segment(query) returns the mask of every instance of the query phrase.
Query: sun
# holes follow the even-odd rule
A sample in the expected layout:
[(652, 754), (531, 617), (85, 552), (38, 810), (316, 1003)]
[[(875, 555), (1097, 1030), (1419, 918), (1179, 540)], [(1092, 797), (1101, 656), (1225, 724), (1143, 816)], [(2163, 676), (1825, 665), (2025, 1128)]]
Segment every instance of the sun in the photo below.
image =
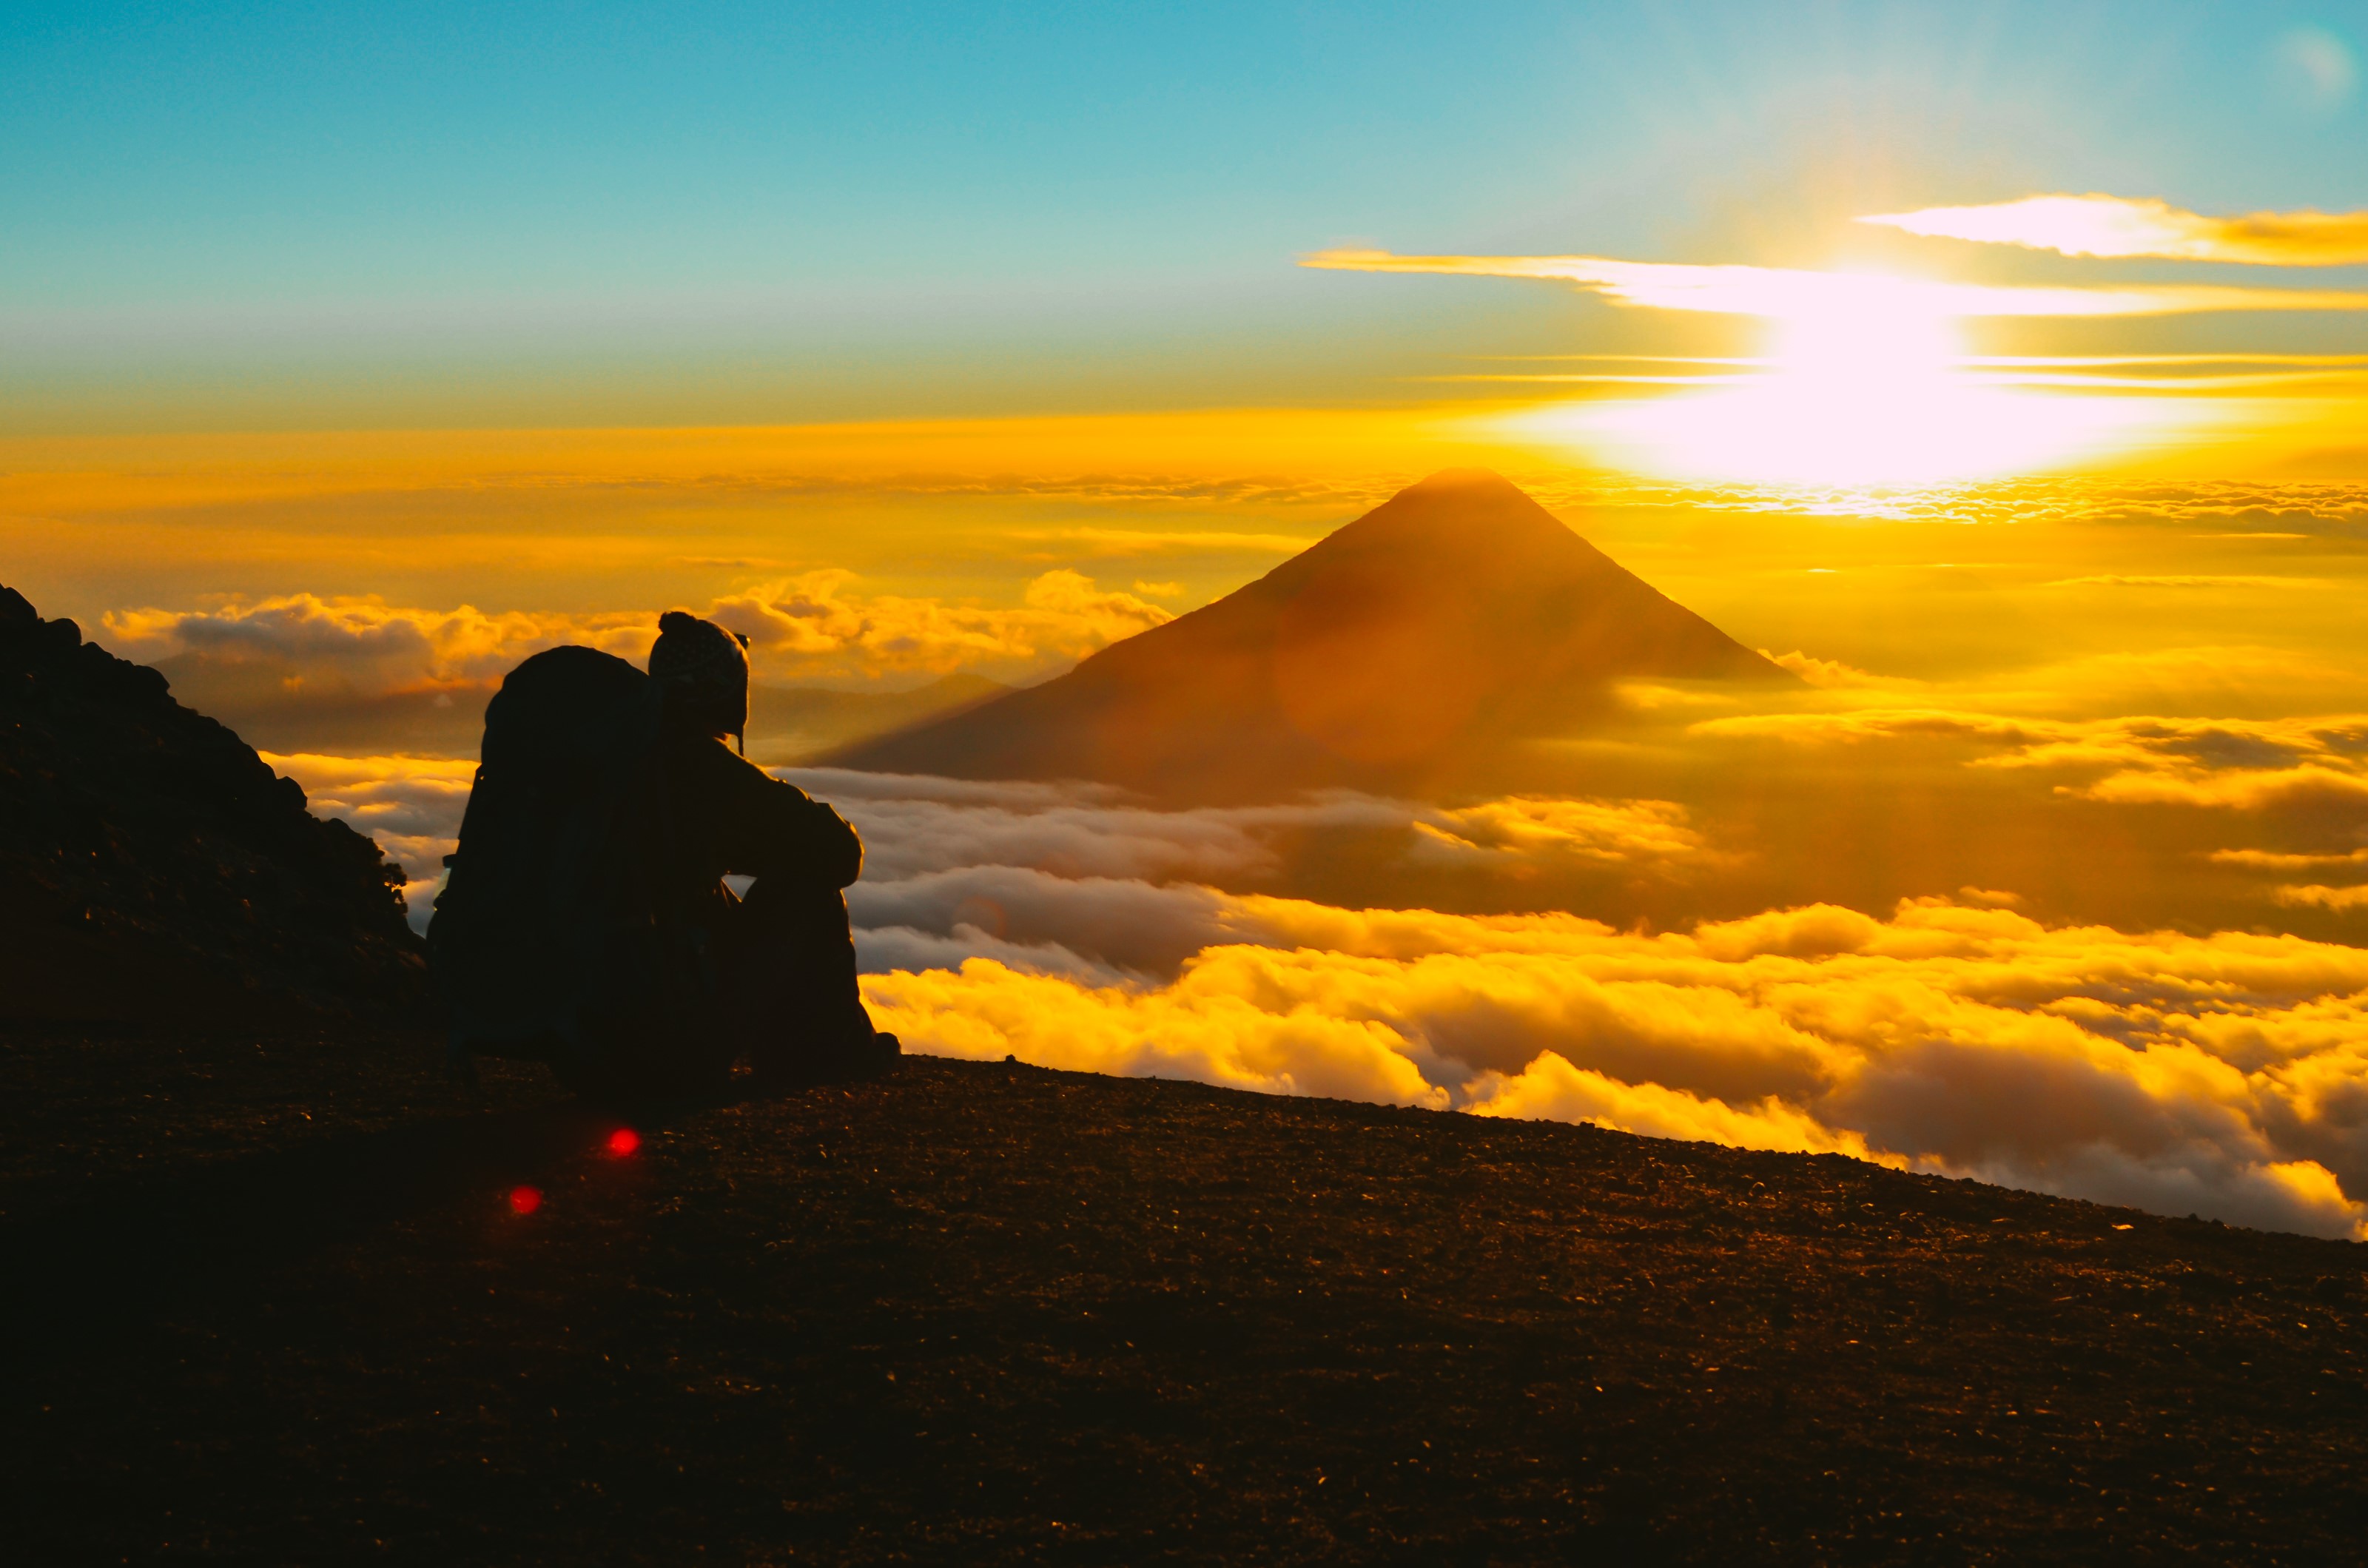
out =
[(1769, 368), (1797, 392), (1817, 388), (1824, 394), (1846, 394), (1880, 388), (1920, 394), (1937, 390), (1963, 362), (1964, 346), (1959, 321), (1912, 292), (1884, 286), (1890, 279), (1866, 278), (1861, 290), (1804, 304), (1770, 323)]
[(1830, 288), (1768, 312), (1764, 356), (1698, 390), (1652, 399), (1567, 404), (1512, 416), (1523, 436), (1577, 446), (1616, 466), (1666, 478), (1819, 486), (1907, 485), (2045, 471), (2077, 463), (2120, 447), (2147, 417), (2133, 400), (2052, 395), (2008, 385), (1968, 364), (1961, 317), (1941, 306), (1929, 288), (1878, 275), (1836, 273)]

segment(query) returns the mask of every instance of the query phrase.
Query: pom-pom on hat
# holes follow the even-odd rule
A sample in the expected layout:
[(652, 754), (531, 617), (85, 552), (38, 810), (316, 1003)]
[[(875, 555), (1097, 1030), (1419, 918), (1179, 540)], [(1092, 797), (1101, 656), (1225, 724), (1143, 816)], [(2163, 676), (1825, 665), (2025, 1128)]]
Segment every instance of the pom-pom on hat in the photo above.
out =
[(677, 700), (687, 704), (687, 710), (714, 732), (741, 737), (744, 754), (749, 676), (744, 640), (713, 622), (676, 609), (660, 617), (658, 635), (648, 658), (648, 674), (677, 690)]

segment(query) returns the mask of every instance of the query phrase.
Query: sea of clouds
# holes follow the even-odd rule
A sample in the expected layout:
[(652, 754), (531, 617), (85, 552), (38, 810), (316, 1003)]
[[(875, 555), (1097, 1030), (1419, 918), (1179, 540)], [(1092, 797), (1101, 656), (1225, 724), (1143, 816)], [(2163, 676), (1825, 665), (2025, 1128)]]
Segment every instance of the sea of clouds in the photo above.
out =
[[(1641, 1133), (1782, 1150), (1821, 1151), (2154, 1210), (2329, 1235), (2368, 1234), (2368, 949), (2271, 933), (2144, 931), (2043, 923), (2015, 910), (2011, 893), (1967, 889), (1873, 913), (1817, 903), (1656, 933), (1554, 912), (1474, 915), (1414, 908), (1352, 909), (1264, 891), (1310, 833), (1378, 835), (1413, 872), (1439, 861), (1614, 864), (1641, 878), (1694, 876), (1726, 855), (1668, 801), (1513, 797), (1454, 809), (1341, 791), (1265, 806), (1163, 810), (1103, 786), (984, 782), (791, 769), (784, 776), (837, 804), (865, 835), (867, 870), (848, 893), (868, 1004), (912, 1051), (1497, 1115), (1588, 1120)], [(471, 766), (460, 760), (275, 756), (321, 809), (374, 831), (413, 869), (415, 917), (423, 919), (467, 793)], [(2010, 756), (2065, 745), (2100, 747), (2200, 784), (2198, 755), (2260, 787), (2264, 770), (2351, 774), (2351, 732), (2296, 726), (2271, 735), (2088, 730), (1998, 737)]]
[(1622, 931), (1566, 913), (1460, 916), (1428, 910), (1343, 909), (1299, 899), (1223, 891), (1204, 879), (1258, 866), (1262, 835), (1313, 815), (1398, 823), (1411, 855), (1477, 821), (1576, 812), (1591, 825), (1582, 843), (1497, 839), (1486, 852), (1622, 855), (1645, 865), (1709, 850), (1652, 801), (1505, 801), (1459, 813), (1345, 793), (1284, 808), (1157, 812), (1096, 790), (812, 773), (793, 777), (840, 803), (874, 846), (872, 869), (850, 892), (869, 1001), (881, 1023), (925, 1051), (1470, 1111), (1594, 1121), (1639, 1132), (1776, 1149), (1825, 1151), (2151, 1209), (2329, 1234), (2367, 1234), (2368, 1150), (2368, 950), (2279, 935), (2048, 927), (1980, 893), (1906, 901), (1882, 916), (1820, 904), (1661, 933)]

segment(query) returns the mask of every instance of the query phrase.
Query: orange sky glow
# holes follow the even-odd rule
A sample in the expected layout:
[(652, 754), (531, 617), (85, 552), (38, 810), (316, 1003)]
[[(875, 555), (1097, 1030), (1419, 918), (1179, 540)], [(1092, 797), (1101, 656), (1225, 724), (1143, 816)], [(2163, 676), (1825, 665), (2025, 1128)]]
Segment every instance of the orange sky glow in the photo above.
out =
[[(1579, 375), (1601, 394), (1590, 403), (1523, 411), (1498, 426), (1514, 441), (1559, 443), (1574, 457), (1658, 477), (1814, 484), (1902, 484), (2069, 472), (2138, 472), (2176, 463), (2248, 472), (2355, 423), (2367, 381), (2355, 356), (2271, 355), (2243, 374), (2197, 378), (2192, 359), (2132, 351), (2112, 360), (2118, 375), (2099, 375), (2097, 355), (1975, 356), (1966, 340), (1966, 323), (2005, 320), (2089, 322), (2209, 314), (2346, 313), (2368, 310), (2368, 291), (2207, 282), (1995, 283), (1857, 267), (1827, 269), (1623, 261), (1592, 256), (1409, 256), (1338, 248), (1302, 256), (1301, 266), (1322, 270), (1450, 275), (1565, 283), (1630, 310), (1748, 317), (1764, 324), (1760, 353), (1745, 359), (1709, 359), (1691, 377), (1665, 356), (1648, 375)], [(1995, 206), (1861, 217), (1917, 236), (2042, 248), (2081, 258), (2151, 256), (2317, 267), (2368, 258), (2368, 214), (2262, 214), (2224, 221), (2106, 197), (2040, 197)], [(1609, 395), (1621, 385), (1665, 389), (1647, 399)]]
[[(871, 856), (854, 904), (871, 1005), (914, 1048), (1810, 1150), (2342, 1236), (2368, 1225), (2368, 199), (2355, 157), (2360, 72), (2346, 36), (2215, 14), (2165, 86), (2045, 25), (1987, 55), (1952, 6), (1834, 31), (1740, 6), (1673, 33), (1659, 8), (1593, 8), (1583, 38), (1552, 17), (1427, 28), (1358, 17), (1359, 55), (1328, 33), (1217, 57), (1201, 28), (1109, 59), (1196, 62), (1150, 97), (1106, 89), (1104, 61), (1029, 48), (980, 73), (965, 45), (929, 83), (818, 69), (813, 46), (677, 59), (533, 56), (565, 91), (474, 107), (480, 143), (325, 95), (276, 111), (320, 131), (211, 154), (238, 187), (152, 155), (212, 118), (150, 123), (158, 97), (57, 101), (18, 215), (27, 260), (0, 299), (0, 581), (169, 679), (400, 860), (424, 918), (467, 796), (484, 701), (521, 658), (566, 642), (640, 658), (668, 607), (711, 615), (748, 637), (756, 681), (860, 706), (952, 680), (1030, 685), (1227, 596), (1436, 470), (1494, 469), (1643, 580), (1799, 678), (1780, 687), (1631, 681), (1465, 796), (1153, 805), (1096, 786), (799, 774), (864, 829)], [(1435, 96), (1447, 46), (1491, 51), (1434, 119), (1385, 108)], [(802, 767), (814, 737), (786, 719), (751, 727), (752, 758)], [(667, 71), (681, 115), (606, 122)], [(52, 188), (88, 142), (115, 173)], [(791, 135), (781, 105), (833, 105)]]

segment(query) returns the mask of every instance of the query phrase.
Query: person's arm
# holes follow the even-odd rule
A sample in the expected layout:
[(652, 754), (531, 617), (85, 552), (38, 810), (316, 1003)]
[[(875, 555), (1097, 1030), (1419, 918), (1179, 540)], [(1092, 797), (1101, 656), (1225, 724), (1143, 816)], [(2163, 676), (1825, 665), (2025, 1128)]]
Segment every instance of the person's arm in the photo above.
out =
[(839, 889), (853, 883), (860, 873), (863, 851), (857, 831), (828, 804), (817, 801), (794, 786), (773, 778), (734, 754), (720, 741), (700, 740), (685, 759), (692, 786), (688, 794), (693, 809), (709, 816), (696, 830), (711, 835), (729, 871), (761, 878), (775, 875), (801, 881), (814, 878)]

